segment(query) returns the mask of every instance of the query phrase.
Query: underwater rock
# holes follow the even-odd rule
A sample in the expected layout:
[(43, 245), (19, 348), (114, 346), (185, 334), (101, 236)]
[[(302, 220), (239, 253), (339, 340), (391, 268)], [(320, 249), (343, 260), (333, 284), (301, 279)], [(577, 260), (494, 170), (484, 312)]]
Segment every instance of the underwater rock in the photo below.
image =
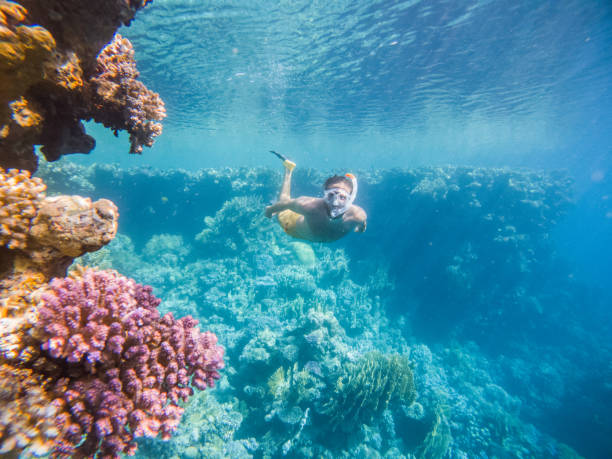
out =
[(295, 241), (290, 243), (290, 245), (296, 258), (305, 268), (310, 270), (314, 269), (317, 260), (314, 251), (310, 245), (299, 241)]
[(0, 253), (0, 264), (6, 270), (21, 272), (27, 269), (42, 273), (48, 278), (54, 275), (63, 275), (72, 259), (89, 251), (95, 251), (112, 240), (117, 230), (118, 212), (116, 207), (112, 202), (103, 199), (92, 203), (91, 199), (78, 196), (66, 196), (46, 197), (44, 183), (38, 178), (30, 179), (27, 171), (20, 172), (13, 170), (6, 173), (0, 168), (0, 175), (3, 179), (0, 185), (0, 240), (10, 251)]
[(83, 198), (79, 196), (58, 196), (45, 198), (40, 204), (36, 217), (32, 221), (30, 235), (36, 244), (47, 247), (52, 247), (66, 256), (74, 258), (79, 256), (86, 252), (94, 251), (107, 244), (113, 239), (116, 233), (118, 221), (118, 210), (112, 202), (105, 199), (99, 200), (93, 203), (89, 198)]

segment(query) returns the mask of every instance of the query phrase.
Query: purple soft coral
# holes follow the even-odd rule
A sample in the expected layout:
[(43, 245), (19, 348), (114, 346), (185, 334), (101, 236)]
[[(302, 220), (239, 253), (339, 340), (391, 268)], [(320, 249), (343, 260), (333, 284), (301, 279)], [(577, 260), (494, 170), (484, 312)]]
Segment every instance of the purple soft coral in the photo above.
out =
[(133, 453), (135, 449), (134, 437), (160, 435), (168, 439), (179, 423), (183, 410), (176, 404), (180, 400), (185, 401), (193, 392), (191, 385), (199, 389), (213, 386), (223, 365), (223, 348), (217, 346), (217, 338), (213, 333), (199, 331), (196, 320), (189, 316), (178, 320), (169, 313), (161, 317), (157, 309), (160, 300), (153, 296), (151, 288), (137, 284), (113, 271), (100, 271), (88, 269), (73, 277), (54, 280), (42, 297), (36, 333), (43, 343), (42, 347), (52, 358), (66, 362), (68, 376), (58, 381), (55, 392), (57, 397), (67, 404), (80, 429), (70, 438), (76, 446), (84, 434), (87, 439), (76, 449), (87, 455), (94, 454), (98, 448), (103, 457), (118, 457), (119, 453)]

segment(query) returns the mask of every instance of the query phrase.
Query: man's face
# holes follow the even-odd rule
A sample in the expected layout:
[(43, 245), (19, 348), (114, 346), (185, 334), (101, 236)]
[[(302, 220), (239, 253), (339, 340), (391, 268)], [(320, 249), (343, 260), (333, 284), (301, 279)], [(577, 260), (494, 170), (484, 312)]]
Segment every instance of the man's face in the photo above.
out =
[(337, 183), (324, 190), (324, 199), (330, 211), (331, 216), (335, 217), (347, 209), (345, 207), (350, 199), (350, 190), (348, 186), (342, 183)]

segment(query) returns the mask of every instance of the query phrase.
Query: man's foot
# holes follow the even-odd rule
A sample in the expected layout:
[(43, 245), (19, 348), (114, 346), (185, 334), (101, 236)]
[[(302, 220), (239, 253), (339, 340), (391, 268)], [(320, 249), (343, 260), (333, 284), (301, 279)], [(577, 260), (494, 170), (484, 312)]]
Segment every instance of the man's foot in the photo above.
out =
[(284, 166), (287, 170), (291, 171), (296, 167), (296, 163), (293, 162), (283, 155), (274, 151), (271, 150), (269, 151), (283, 161)]

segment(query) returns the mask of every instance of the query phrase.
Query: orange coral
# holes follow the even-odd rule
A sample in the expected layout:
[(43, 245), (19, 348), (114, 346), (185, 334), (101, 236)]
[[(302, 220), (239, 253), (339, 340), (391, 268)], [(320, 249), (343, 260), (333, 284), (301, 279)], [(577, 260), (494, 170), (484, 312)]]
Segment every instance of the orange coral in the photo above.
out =
[(0, 454), (15, 450), (20, 451), (27, 457), (46, 455), (54, 448), (61, 437), (53, 419), (59, 414), (58, 405), (53, 403), (53, 398), (48, 392), (48, 383), (45, 377), (29, 368), (22, 367), (24, 363), (34, 363), (40, 356), (40, 347), (30, 335), (29, 331), (36, 322), (34, 292), (45, 283), (45, 277), (38, 273), (28, 272), (2, 280), (0, 292), (0, 402), (2, 408), (0, 412)]
[[(26, 18), (27, 10), (17, 3), (0, 0), (0, 78), (2, 82), (0, 89), (0, 103), (3, 107), (24, 92), (26, 88), (44, 78), (43, 68), (46, 61), (52, 58), (55, 47), (55, 41), (50, 33), (42, 27), (22, 25)], [(0, 117), (0, 122), (6, 122), (7, 120)]]
[(46, 70), (47, 77), (63, 88), (69, 90), (74, 90), (83, 86), (83, 73), (78, 56), (71, 51), (63, 62), (61, 60), (50, 66)]
[(11, 116), (17, 125), (24, 128), (38, 126), (42, 120), (42, 116), (37, 111), (33, 110), (31, 106), (24, 97), (12, 102), (9, 106), (11, 110)]
[(30, 178), (30, 172), (12, 169), (7, 172), (0, 168), (0, 246), (5, 245), (9, 248), (25, 248), (30, 227), (31, 221), (36, 214), (38, 204), (45, 196), (46, 187), (40, 178)]
[[(50, 453), (61, 439), (61, 432), (55, 424), (55, 420), (59, 410), (46, 390), (47, 383), (45, 378), (29, 369), (18, 368), (5, 364), (0, 364), (0, 399), (3, 405), (0, 414), (0, 455), (15, 450), (21, 451), (24, 457), (38, 457)], [(19, 384), (15, 384), (18, 380)]]

